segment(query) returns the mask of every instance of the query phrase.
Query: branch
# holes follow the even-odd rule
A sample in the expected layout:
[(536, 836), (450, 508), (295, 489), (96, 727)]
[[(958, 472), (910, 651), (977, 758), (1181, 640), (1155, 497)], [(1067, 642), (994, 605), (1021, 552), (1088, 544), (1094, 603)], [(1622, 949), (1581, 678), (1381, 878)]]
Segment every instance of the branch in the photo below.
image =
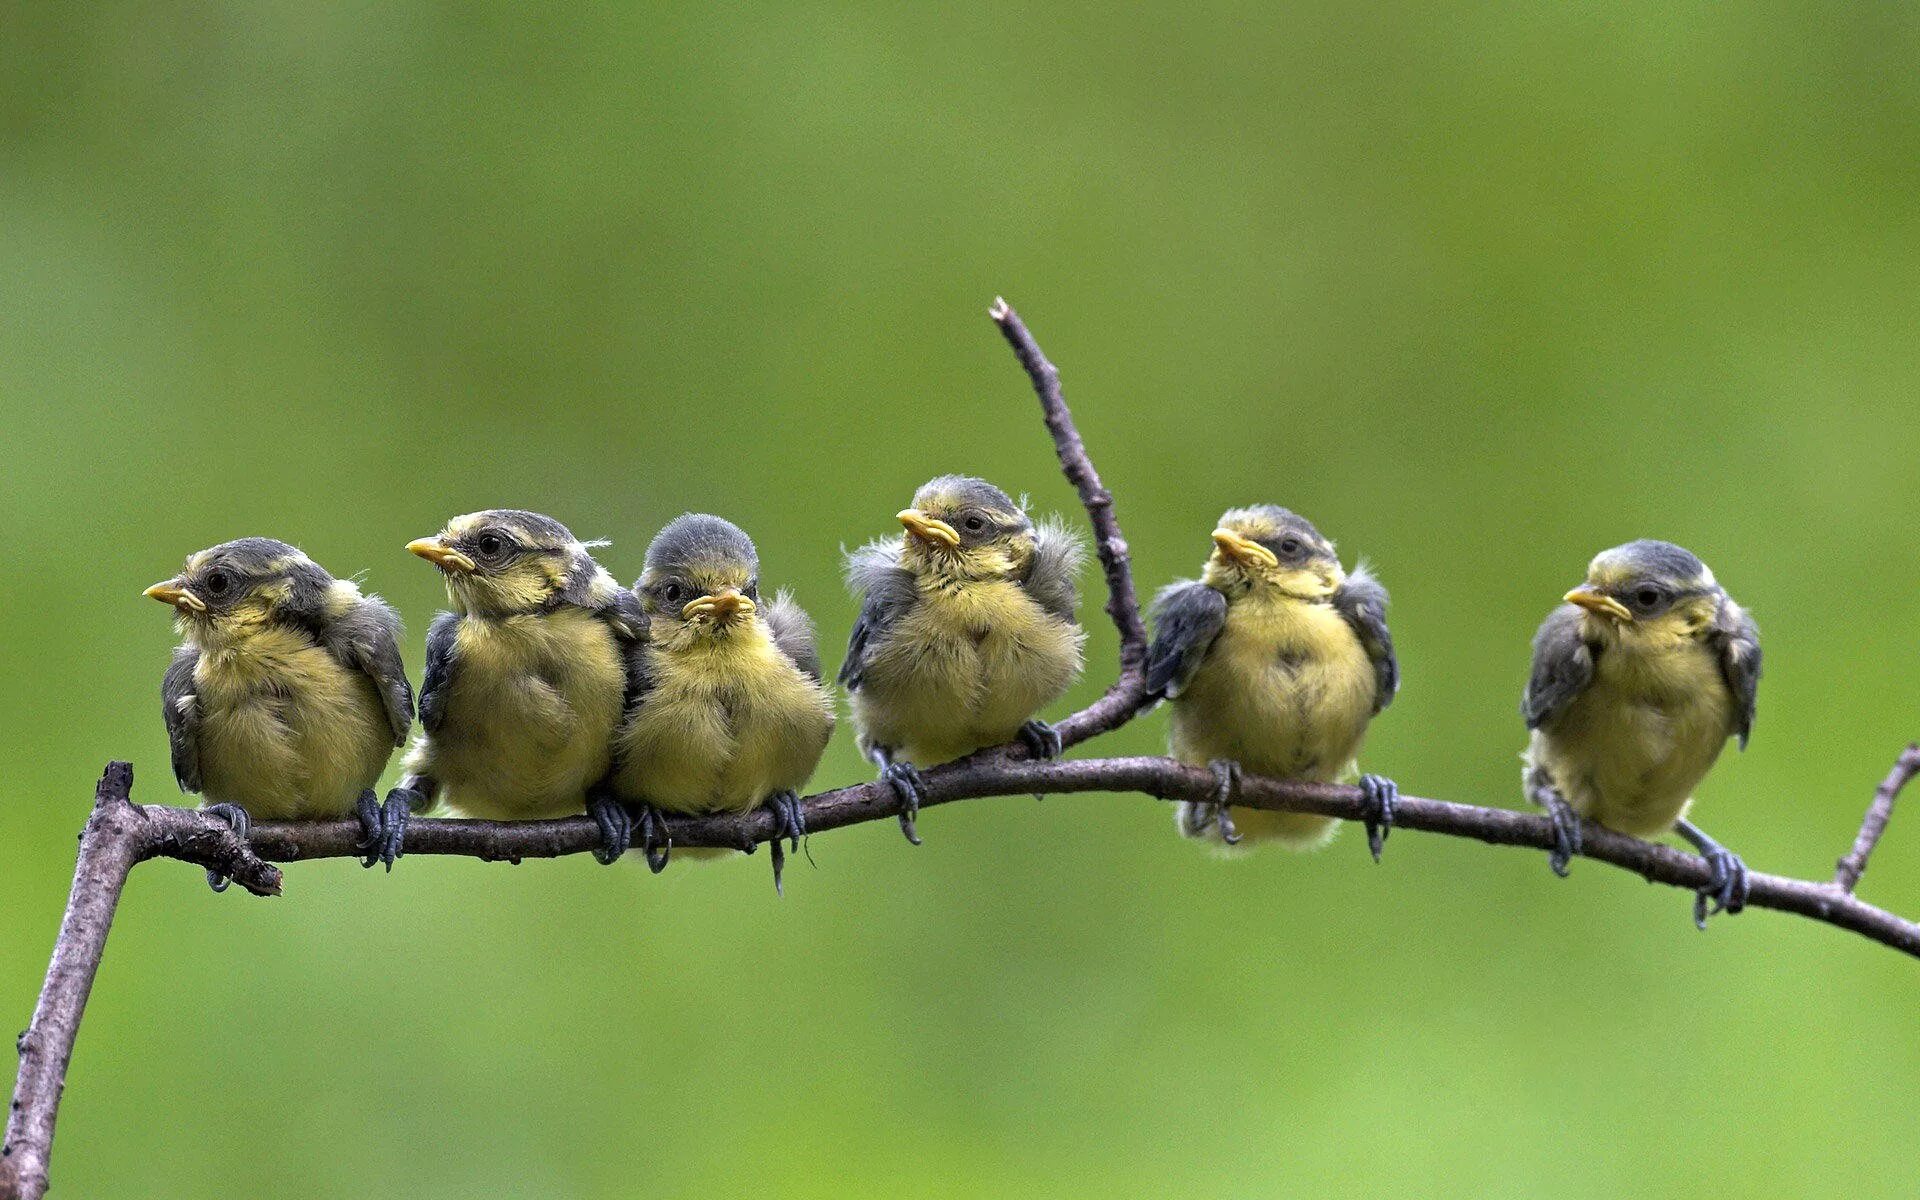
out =
[(1899, 757), (1891, 771), (1876, 791), (1851, 850), (1837, 862), (1834, 884), (1846, 893), (1852, 893), (1866, 868), (1868, 859), (1886, 829), (1899, 793), (1916, 774), (1920, 774), (1920, 744), (1910, 744)]

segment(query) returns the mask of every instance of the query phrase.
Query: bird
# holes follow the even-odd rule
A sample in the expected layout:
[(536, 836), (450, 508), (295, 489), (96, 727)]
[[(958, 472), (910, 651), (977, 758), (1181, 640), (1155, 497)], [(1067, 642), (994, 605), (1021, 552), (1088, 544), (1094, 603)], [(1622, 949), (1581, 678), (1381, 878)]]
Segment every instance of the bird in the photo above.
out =
[(1530, 733), (1522, 783), (1529, 799), (1547, 809), (1556, 829), (1550, 866), (1564, 877), (1569, 857), (1579, 849), (1579, 818), (1643, 839), (1675, 831), (1707, 859), (1713, 879), (1696, 894), (1693, 917), (1701, 929), (1713, 911), (1740, 912), (1746, 900), (1747, 872), (1742, 860), (1685, 819), (1695, 790), (1732, 737), (1744, 750), (1754, 722), (1762, 659), (1757, 625), (1695, 554), (1670, 542), (1643, 539), (1605, 550), (1591, 561), (1584, 583), (1568, 592), (1537, 630), (1521, 712)]
[[(1179, 832), (1230, 847), (1251, 839), (1307, 850), (1327, 843), (1338, 826), (1336, 817), (1232, 808), (1242, 769), (1286, 780), (1332, 782), (1355, 777), (1357, 753), (1372, 719), (1392, 703), (1401, 675), (1387, 621), (1388, 593), (1364, 564), (1344, 572), (1332, 544), (1306, 518), (1278, 505), (1265, 504), (1227, 510), (1211, 534), (1213, 546), (1199, 580), (1178, 581), (1160, 591), (1153, 606), (1155, 635), (1148, 649), (1146, 687), (1149, 697), (1169, 703), (1171, 754), (1182, 762), (1210, 767), (1217, 782), (1209, 802), (1183, 802), (1176, 813)], [(1366, 773), (1355, 780), (1372, 804), (1367, 826), (1370, 853), (1379, 862), (1399, 788), (1388, 778)]]
[[(413, 698), (398, 645), (400, 622), (394, 610), (376, 596), (363, 594), (353, 580), (337, 579), (291, 544), (270, 538), (248, 536), (189, 555), (179, 574), (145, 589), (144, 596), (172, 606), (181, 641), (163, 675), (161, 693), (174, 773), (182, 792), (201, 794), (205, 811), (226, 821), (244, 840), (254, 819), (309, 820), (357, 815), (363, 829), (363, 865), (392, 861), (387, 849), (392, 824), (373, 788), (395, 749), (405, 744), (413, 714)], [(217, 893), (229, 883), (220, 872), (208, 870), (208, 881)]]
[(645, 619), (634, 596), (593, 559), (591, 548), (552, 517), (517, 509), (492, 509), (454, 517), (439, 534), (408, 543), (407, 550), (433, 563), (443, 574), (451, 610), (438, 614), (428, 630), (426, 667), (420, 695), (420, 732), (403, 760), (404, 777), (387, 802), (404, 812), (423, 810), (437, 801), (455, 815), (487, 819), (549, 819), (586, 811), (598, 823), (602, 841), (595, 857), (609, 864), (627, 849), (632, 820), (611, 791), (612, 744), (631, 686), (631, 646), (645, 635)]
[[(814, 629), (806, 613), (784, 591), (762, 598), (757, 547), (742, 529), (718, 516), (689, 513), (664, 526), (647, 548), (644, 572), (632, 589), (647, 617), (647, 637), (635, 646), (636, 680), (614, 748), (614, 788), (621, 800), (641, 808), (643, 831), (663, 825), (656, 813), (746, 812), (764, 805), (776, 816), (776, 834), (771, 845), (776, 892), (781, 886), (783, 836), (797, 849), (806, 829), (797, 794), (812, 774), (828, 743), (835, 721), (833, 699), (823, 685)], [(664, 867), (666, 852), (649, 849), (649, 862)], [(694, 851), (703, 857), (727, 851)]]
[(1005, 491), (979, 478), (947, 474), (925, 483), (897, 518), (906, 532), (897, 540), (879, 539), (847, 555), (848, 586), (862, 602), (838, 679), (848, 692), (860, 749), (901, 799), (900, 825), (909, 842), (920, 844), (914, 823), (925, 789), (918, 770), (1018, 738), (1035, 758), (1052, 758), (1063, 749), (1059, 732), (1035, 715), (1063, 694), (1083, 669), (1084, 632), (1076, 621), (1077, 577), (1086, 557), (1083, 539), (1053, 518), (1037, 524)]

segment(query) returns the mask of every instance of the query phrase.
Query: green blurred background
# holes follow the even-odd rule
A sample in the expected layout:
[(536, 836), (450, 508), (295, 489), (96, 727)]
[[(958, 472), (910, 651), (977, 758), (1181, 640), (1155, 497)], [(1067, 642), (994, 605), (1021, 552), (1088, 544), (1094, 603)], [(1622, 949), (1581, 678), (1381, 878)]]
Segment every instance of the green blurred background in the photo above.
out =
[[(1763, 624), (1768, 664), (1754, 748), (1723, 760), (1695, 812), (1759, 868), (1824, 877), (1900, 744), (1913, 735), (1920, 292), (1920, 16), (1887, 4), (1671, 4), (1606, 5), (960, 6), (465, 7), (12, 5), (0, 11), (0, 419), (4, 434), (0, 1019), (24, 1027), (47, 960), (92, 782), (109, 756), (135, 760), (138, 800), (174, 800), (156, 694), (170, 623), (139, 591), (194, 549), (246, 533), (282, 536), (389, 597), (408, 618), (410, 667), (441, 587), (402, 544), (480, 506), (530, 506), (613, 542), (602, 561), (630, 580), (651, 531), (687, 507), (726, 513), (759, 538), (767, 579), (795, 587), (836, 663), (852, 615), (836, 566), (934, 472), (977, 471), (1079, 519), (1019, 370), (985, 316), (1004, 292), (1054, 356), (1131, 541), (1143, 590), (1197, 567), (1223, 506), (1274, 499), (1306, 512), (1389, 583), (1408, 682), (1365, 759), (1421, 796), (1517, 804), (1518, 697), (1532, 627), (1598, 548), (1646, 534), (1694, 547)], [(76, 1054), (55, 1157), (55, 1194), (352, 1196), (1619, 1195), (1910, 1193), (1919, 1125), (1915, 963), (1826, 927), (1761, 911), (1693, 930), (1685, 896), (1590, 862), (1556, 882), (1541, 857), (1403, 831), (1377, 869), (1352, 829), (1324, 854), (1222, 863), (1174, 839), (1167, 808), (1133, 796), (978, 801), (928, 813), (917, 851), (888, 823), (818, 837), (776, 901), (764, 858), (668, 871), (410, 858), (389, 877), (339, 861), (291, 867), (284, 899), (209, 894), (195, 869), (161, 864), (135, 874)], [(1920, 832), (1898, 821), (1864, 885), (1873, 900), (1920, 913)], [(1110, 677), (1114, 642), (1089, 576), (1090, 699)], [(1156, 715), (1080, 753), (1153, 751), (1165, 733)], [(865, 778), (844, 729), (815, 783)]]

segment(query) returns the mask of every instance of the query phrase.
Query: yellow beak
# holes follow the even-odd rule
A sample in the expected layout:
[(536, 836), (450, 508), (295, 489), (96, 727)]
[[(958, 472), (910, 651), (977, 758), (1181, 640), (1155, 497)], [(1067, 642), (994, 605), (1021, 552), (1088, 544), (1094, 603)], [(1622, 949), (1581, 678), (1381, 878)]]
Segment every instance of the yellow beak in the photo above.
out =
[(898, 513), (897, 518), (910, 534), (928, 544), (938, 544), (950, 549), (958, 547), (961, 540), (960, 535), (947, 523), (927, 515), (916, 509), (909, 508)]
[(1632, 621), (1634, 617), (1631, 611), (1617, 600), (1587, 585), (1583, 585), (1567, 592), (1563, 599), (1589, 612), (1621, 621)]
[(682, 618), (690, 620), (702, 616), (710, 617), (717, 624), (727, 624), (738, 618), (750, 617), (757, 609), (755, 602), (734, 589), (728, 588), (717, 593), (704, 596), (687, 603), (682, 610)]
[(207, 610), (206, 604), (192, 592), (181, 585), (177, 578), (152, 585), (143, 591), (144, 596), (173, 606), (178, 609), (201, 613)]
[(406, 547), (409, 552), (432, 562), (444, 571), (472, 572), (476, 566), (471, 558), (450, 546), (439, 536), (413, 540)]
[(1271, 569), (1280, 565), (1277, 556), (1264, 546), (1229, 529), (1220, 528), (1213, 531), (1211, 536), (1219, 552), (1231, 560), (1247, 566), (1257, 566)]

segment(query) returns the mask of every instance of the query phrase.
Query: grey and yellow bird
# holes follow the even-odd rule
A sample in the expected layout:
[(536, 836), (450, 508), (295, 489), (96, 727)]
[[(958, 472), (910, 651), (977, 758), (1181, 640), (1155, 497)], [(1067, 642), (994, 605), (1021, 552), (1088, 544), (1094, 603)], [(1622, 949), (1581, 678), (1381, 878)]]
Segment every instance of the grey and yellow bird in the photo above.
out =
[[(1399, 686), (1399, 669), (1386, 619), (1388, 594), (1363, 565), (1345, 573), (1330, 542), (1303, 517), (1277, 505), (1231, 509), (1220, 518), (1200, 580), (1178, 582), (1162, 590), (1154, 604), (1155, 635), (1147, 659), (1148, 693), (1169, 701), (1171, 753), (1182, 762), (1210, 766), (1219, 782), (1212, 803), (1181, 803), (1176, 826), (1188, 837), (1209, 837), (1228, 847), (1252, 838), (1302, 850), (1325, 844), (1338, 826), (1337, 818), (1232, 807), (1241, 769), (1281, 779), (1332, 782), (1354, 777), (1356, 757), (1371, 720), (1391, 702)], [(1368, 824), (1369, 849), (1378, 862), (1399, 790), (1389, 778), (1362, 774), (1356, 781), (1374, 805)]]
[(1713, 870), (1713, 881), (1695, 897), (1695, 921), (1702, 926), (1711, 911), (1738, 912), (1746, 900), (1746, 870), (1742, 861), (1685, 819), (1693, 793), (1732, 737), (1745, 747), (1754, 721), (1761, 660), (1757, 626), (1697, 556), (1671, 543), (1642, 539), (1604, 551), (1591, 561), (1586, 577), (1545, 620), (1536, 634), (1522, 714), (1533, 735), (1524, 760), (1527, 798), (1549, 809), (1559, 841), (1549, 863), (1562, 876), (1579, 845), (1578, 816), (1623, 833), (1648, 838), (1673, 830), (1697, 848)]
[(1019, 737), (1036, 757), (1054, 757), (1062, 749), (1058, 733), (1035, 714), (1062, 695), (1082, 670), (1084, 633), (1075, 620), (1076, 577), (1086, 557), (1083, 540), (1056, 521), (1036, 522), (1002, 490), (978, 478), (948, 475), (927, 482), (897, 518), (906, 529), (902, 539), (876, 541), (848, 555), (848, 585), (863, 602), (838, 679), (848, 689), (860, 747), (902, 799), (901, 825), (909, 841), (919, 844), (914, 822), (924, 790), (917, 770)]
[[(399, 619), (377, 596), (363, 595), (352, 580), (337, 579), (285, 541), (245, 537), (190, 555), (179, 575), (145, 589), (146, 596), (172, 606), (182, 641), (162, 679), (162, 701), (174, 772), (182, 791), (204, 796), (204, 809), (225, 819), (244, 839), (252, 818), (304, 821), (357, 814), (364, 830), (364, 865), (393, 860), (387, 844), (392, 830), (373, 787), (395, 748), (406, 743), (414, 703), (398, 647)], [(209, 882), (220, 892), (228, 881), (209, 870)]]
[(521, 510), (499, 509), (457, 516), (436, 536), (415, 540), (406, 548), (442, 570), (452, 610), (437, 615), (427, 635), (427, 662), (420, 698), (420, 733), (405, 757), (400, 810), (419, 810), (437, 800), (456, 815), (489, 819), (555, 818), (587, 811), (599, 823), (604, 844), (595, 856), (610, 863), (626, 850), (632, 821), (611, 792), (612, 745), (630, 687), (630, 648), (644, 636), (645, 619), (634, 596), (593, 559), (589, 547), (553, 518)]
[(745, 812), (763, 805), (772, 809), (778, 825), (771, 847), (776, 891), (781, 887), (782, 836), (797, 844), (806, 831), (798, 797), (825, 750), (834, 724), (834, 704), (823, 685), (814, 629), (807, 615), (784, 591), (762, 598), (757, 547), (741, 529), (716, 515), (687, 514), (666, 525), (647, 548), (644, 573), (632, 589), (648, 619), (648, 637), (634, 648), (636, 681), (615, 747), (615, 791), (621, 799), (642, 809), (642, 842), (655, 869), (665, 866), (667, 847), (656, 848), (657, 813)]

